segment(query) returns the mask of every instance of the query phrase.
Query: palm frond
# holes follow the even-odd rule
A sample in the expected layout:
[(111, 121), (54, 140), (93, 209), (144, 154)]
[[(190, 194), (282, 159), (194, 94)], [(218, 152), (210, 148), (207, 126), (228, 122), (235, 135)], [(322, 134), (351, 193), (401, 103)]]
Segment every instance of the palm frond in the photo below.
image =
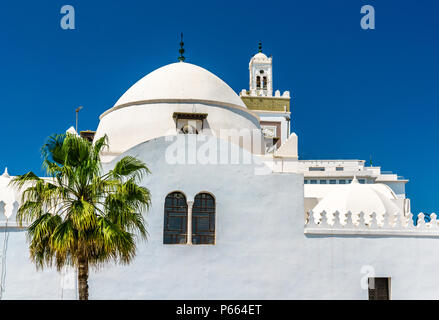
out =
[(129, 178), (133, 178), (138, 181), (146, 174), (150, 174), (150, 171), (145, 164), (141, 161), (131, 156), (125, 156), (117, 162), (113, 170), (110, 171), (110, 176), (116, 179)]
[(31, 257), (39, 268), (54, 265), (59, 269), (66, 265), (78, 266), (81, 261), (97, 267), (110, 260), (122, 263), (129, 263), (136, 254), (136, 237), (147, 239), (146, 223), (142, 214), (150, 208), (151, 198), (149, 190), (137, 184), (149, 170), (143, 162), (131, 156), (127, 156), (118, 161), (113, 169), (103, 175), (100, 157), (101, 151), (107, 146), (108, 138), (104, 136), (93, 143), (69, 133), (50, 136), (42, 149), (43, 165), (49, 177), (44, 179), (38, 177), (32, 172), (13, 178), (11, 184), (22, 190), (22, 200), (17, 215), (17, 220), (21, 225), (28, 224), (27, 235)]

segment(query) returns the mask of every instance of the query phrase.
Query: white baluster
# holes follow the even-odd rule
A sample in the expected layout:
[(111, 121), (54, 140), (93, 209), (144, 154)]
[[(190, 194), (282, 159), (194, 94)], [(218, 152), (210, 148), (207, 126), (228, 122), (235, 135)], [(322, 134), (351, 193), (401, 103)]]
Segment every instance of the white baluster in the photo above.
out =
[(355, 219), (353, 214), (351, 213), (353, 212), (348, 211), (346, 217), (346, 224), (343, 226), (346, 228), (353, 228), (357, 226), (354, 224), (354, 220), (352, 219)]
[(377, 229), (378, 225), (378, 220), (377, 215), (374, 211), (370, 216), (370, 221), (369, 228), (372, 229)]
[(328, 213), (325, 211), (323, 211), (322, 214), (322, 219), (320, 225), (321, 228), (329, 228), (330, 226), (330, 224), (328, 222)]
[(321, 224), (322, 218), (322, 214), (317, 212), (313, 212), (312, 214), (313, 216), (313, 220), (315, 224), (315, 225), (319, 226)]
[(424, 229), (426, 226), (425, 220), (425, 216), (422, 212), (418, 214), (417, 219), (417, 229)]
[(430, 222), (430, 227), (433, 228), (438, 228), (438, 222), (436, 212), (435, 214), (434, 212), (430, 214), (431, 221)]

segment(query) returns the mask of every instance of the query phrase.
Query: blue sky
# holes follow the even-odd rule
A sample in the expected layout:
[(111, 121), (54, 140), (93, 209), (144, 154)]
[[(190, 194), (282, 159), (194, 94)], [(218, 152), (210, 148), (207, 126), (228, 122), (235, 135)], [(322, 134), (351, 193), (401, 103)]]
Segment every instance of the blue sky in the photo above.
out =
[[(372, 154), (373, 164), (408, 178), (407, 192), (412, 201), (412, 211), (438, 212), (439, 188), (438, 184), (439, 132), (437, 125), (439, 114), (439, 35), (438, 3), (432, 0), (392, 1), (388, 0), (288, 1), (92, 1), (60, 1), (3, 1), (0, 5), (0, 89), (1, 105), (0, 140), (0, 168), (7, 166), (11, 174), (22, 174), (30, 170), (42, 175), (39, 149), (50, 134), (63, 132), (75, 122), (75, 108), (79, 105), (85, 106), (80, 115), (80, 130), (96, 129), (99, 115), (114, 104), (131, 85), (146, 74), (163, 65), (177, 61), (179, 33), (184, 32), (187, 62), (199, 65), (218, 75), (237, 92), (248, 87), (248, 61), (257, 50), (257, 42), (262, 39), (264, 52), (273, 55), (275, 89), (292, 92), (292, 127), (299, 137), (299, 154), (301, 159), (368, 159)], [(360, 26), (360, 7), (367, 4), (373, 5), (376, 12), (376, 30), (362, 30)], [(76, 30), (60, 29), (60, 8), (66, 4), (73, 5), (76, 12)]]

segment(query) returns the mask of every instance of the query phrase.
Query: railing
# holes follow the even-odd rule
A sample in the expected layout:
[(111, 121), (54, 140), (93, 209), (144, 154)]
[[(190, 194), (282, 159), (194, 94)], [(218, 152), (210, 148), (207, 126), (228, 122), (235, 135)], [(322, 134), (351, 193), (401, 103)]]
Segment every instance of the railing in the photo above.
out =
[(411, 236), (435, 236), (439, 237), (439, 222), (435, 213), (426, 216), (422, 211), (419, 215), (418, 213), (415, 224), (412, 213), (406, 216), (399, 214), (389, 214), (363, 213), (353, 213), (349, 212), (345, 213), (327, 213), (324, 211), (320, 213), (315, 213), (311, 211), (305, 214), (305, 223), (304, 234), (310, 234), (343, 235), (378, 235)]

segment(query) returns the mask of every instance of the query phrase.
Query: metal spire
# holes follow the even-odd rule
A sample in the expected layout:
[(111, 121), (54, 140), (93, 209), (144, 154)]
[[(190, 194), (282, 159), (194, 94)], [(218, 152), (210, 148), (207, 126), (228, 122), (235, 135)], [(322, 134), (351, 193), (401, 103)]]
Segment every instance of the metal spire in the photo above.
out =
[(179, 61), (182, 62), (186, 59), (185, 58), (183, 55), (185, 51), (183, 47), (184, 46), (183, 37), (183, 33), (181, 33), (180, 49), (179, 50), (180, 56), (178, 58)]
[(76, 111), (76, 133), (78, 133), (78, 115), (79, 111), (83, 108), (83, 106), (79, 106), (75, 111)]
[(260, 40), (259, 43), (258, 52), (261, 53), (262, 51), (262, 44)]

